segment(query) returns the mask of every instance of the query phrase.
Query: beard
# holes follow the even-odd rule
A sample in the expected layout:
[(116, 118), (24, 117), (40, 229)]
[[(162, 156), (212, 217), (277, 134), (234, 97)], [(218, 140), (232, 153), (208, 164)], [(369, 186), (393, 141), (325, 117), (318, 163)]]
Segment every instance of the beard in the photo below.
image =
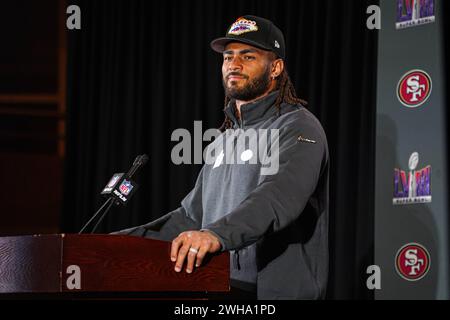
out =
[[(269, 88), (270, 84), (270, 69), (268, 66), (265, 71), (259, 76), (253, 79), (247, 84), (241, 88), (231, 85), (229, 88), (227, 85), (227, 81), (225, 78), (223, 81), (223, 86), (225, 91), (225, 95), (232, 99), (243, 101), (250, 101), (255, 99), (267, 92)], [(243, 76), (237, 72), (235, 73), (232, 72), (228, 75), (238, 75)], [(247, 80), (249, 76), (244, 76)]]

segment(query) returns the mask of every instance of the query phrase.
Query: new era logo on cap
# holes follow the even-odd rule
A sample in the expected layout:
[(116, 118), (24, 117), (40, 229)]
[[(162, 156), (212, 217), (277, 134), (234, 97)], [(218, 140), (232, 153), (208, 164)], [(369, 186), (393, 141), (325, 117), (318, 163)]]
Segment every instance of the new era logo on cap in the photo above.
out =
[(278, 41), (275, 40), (274, 45), (276, 48), (280, 48), (280, 46), (278, 42)]

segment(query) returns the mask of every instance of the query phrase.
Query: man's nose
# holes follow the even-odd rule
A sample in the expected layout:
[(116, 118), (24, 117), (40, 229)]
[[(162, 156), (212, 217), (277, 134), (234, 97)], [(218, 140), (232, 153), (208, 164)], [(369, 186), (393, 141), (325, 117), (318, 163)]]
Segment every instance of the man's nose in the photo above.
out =
[(229, 64), (228, 65), (228, 71), (241, 71), (242, 69), (242, 65), (240, 60), (239, 57), (233, 57)]

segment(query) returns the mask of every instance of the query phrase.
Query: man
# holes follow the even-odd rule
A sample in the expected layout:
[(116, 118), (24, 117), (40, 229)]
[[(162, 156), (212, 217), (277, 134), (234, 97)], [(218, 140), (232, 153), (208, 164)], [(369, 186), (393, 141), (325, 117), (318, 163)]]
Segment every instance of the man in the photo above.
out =
[[(328, 151), (325, 133), (317, 119), (303, 107), (304, 101), (298, 98), (285, 68), (285, 46), (283, 34), (271, 21), (255, 16), (243, 16), (231, 25), (225, 37), (214, 40), (211, 45), (214, 50), (223, 54), (222, 76), (225, 93), (225, 120), (221, 128), (222, 134), (209, 147), (218, 147), (217, 141), (225, 137), (237, 137), (251, 130), (259, 133), (269, 131), (274, 134), (276, 141), (272, 139), (266, 158), (270, 153), (278, 162), (274, 171), (263, 173), (266, 164), (249, 163), (254, 153), (249, 149), (241, 154), (242, 163), (229, 163), (223, 153), (217, 153), (214, 163), (205, 164), (200, 173), (194, 188), (183, 200), (180, 208), (148, 224), (119, 232), (120, 233), (172, 241), (171, 256), (176, 273), (184, 270), (189, 273), (201, 265), (206, 255), (221, 251), (231, 251), (231, 286), (256, 294), (258, 299), (324, 299), (328, 273), (328, 178), (329, 172)], [(238, 146), (230, 144), (227, 151), (235, 154)]]

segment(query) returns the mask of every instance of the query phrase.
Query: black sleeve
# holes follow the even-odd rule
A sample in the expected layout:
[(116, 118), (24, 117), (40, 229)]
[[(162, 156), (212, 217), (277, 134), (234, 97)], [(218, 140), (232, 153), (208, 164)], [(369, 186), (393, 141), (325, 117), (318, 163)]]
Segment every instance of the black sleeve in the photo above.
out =
[[(328, 161), (328, 155), (326, 138), (320, 125), (311, 120), (304, 123), (286, 128), (279, 140), (279, 172), (273, 175), (261, 176), (259, 184), (237, 208), (221, 219), (204, 228), (218, 235), (223, 246), (222, 250), (235, 250), (249, 245), (260, 239), (263, 235), (281, 230), (297, 219), (303, 210), (316, 188), (317, 183), (324, 167)], [(302, 139), (298, 140), (301, 134)]]
[(201, 227), (203, 213), (202, 206), (202, 185), (203, 169), (202, 169), (197, 179), (195, 186), (187, 196), (183, 199), (179, 208), (153, 221), (143, 225), (111, 233), (112, 234), (128, 235), (139, 236), (161, 240), (170, 241), (177, 237), (182, 232), (188, 230), (199, 230)]

